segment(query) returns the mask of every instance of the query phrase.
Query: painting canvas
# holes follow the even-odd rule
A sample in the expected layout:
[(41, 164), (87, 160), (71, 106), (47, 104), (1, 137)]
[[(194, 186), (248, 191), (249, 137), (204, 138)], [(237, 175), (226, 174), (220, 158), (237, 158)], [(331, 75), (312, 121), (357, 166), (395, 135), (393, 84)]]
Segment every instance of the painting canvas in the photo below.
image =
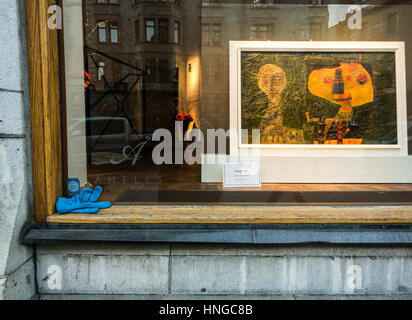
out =
[[(345, 52), (341, 51), (335, 52), (252, 51), (242, 51), (240, 55), (241, 127), (251, 133), (253, 129), (260, 129), (260, 144), (335, 145), (398, 145), (397, 126), (396, 63), (394, 52)], [(249, 140), (241, 143), (251, 143)]]

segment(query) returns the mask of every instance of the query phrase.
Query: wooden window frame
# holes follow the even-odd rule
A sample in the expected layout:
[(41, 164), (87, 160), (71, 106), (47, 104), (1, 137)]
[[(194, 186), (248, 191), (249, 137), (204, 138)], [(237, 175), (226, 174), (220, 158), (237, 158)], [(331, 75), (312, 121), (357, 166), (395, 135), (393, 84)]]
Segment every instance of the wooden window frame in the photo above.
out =
[(64, 107), (64, 84), (58, 75), (64, 74), (64, 66), (58, 63), (63, 60), (59, 52), (59, 38), (57, 30), (50, 30), (47, 25), (48, 17), (48, 7), (55, 4), (55, 0), (25, 0), (27, 45), (29, 73), (31, 123), (33, 186), (35, 218), (35, 223), (54, 223), (79, 224), (84, 223), (107, 224), (241, 224), (371, 224), (412, 224), (412, 206), (405, 205), (391, 206), (290, 206), (227, 206), (218, 204), (202, 206), (185, 205), (179, 206), (115, 206), (97, 215), (55, 215), (55, 201), (64, 194), (63, 185), (66, 171), (62, 160), (66, 156), (65, 143), (62, 138), (65, 122), (61, 112)]
[(25, 0), (27, 49), (29, 73), (30, 116), (31, 126), (33, 186), (35, 222), (46, 222), (48, 215), (54, 213), (56, 199), (63, 194), (63, 177), (61, 135), (61, 110), (59, 68), (58, 34), (56, 30), (49, 29), (47, 24), (49, 16), (48, 7), (56, 3), (52, 0)]

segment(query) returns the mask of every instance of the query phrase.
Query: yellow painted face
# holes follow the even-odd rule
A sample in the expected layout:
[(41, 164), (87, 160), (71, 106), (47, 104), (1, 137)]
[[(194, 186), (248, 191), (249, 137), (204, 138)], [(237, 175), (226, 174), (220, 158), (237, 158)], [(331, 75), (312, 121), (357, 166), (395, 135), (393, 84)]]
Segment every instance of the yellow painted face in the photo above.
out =
[(308, 81), (308, 88), (311, 94), (327, 100), (339, 105), (344, 106), (357, 107), (372, 102), (374, 98), (372, 78), (368, 71), (359, 63), (340, 63), (340, 66), (335, 68), (326, 68), (316, 69), (310, 73)]

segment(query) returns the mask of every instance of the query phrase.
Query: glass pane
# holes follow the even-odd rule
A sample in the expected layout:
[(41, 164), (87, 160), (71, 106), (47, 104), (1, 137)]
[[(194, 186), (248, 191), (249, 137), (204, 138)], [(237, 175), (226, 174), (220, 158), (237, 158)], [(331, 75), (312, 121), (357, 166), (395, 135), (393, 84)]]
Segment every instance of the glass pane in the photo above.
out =
[(151, 42), (154, 41), (155, 33), (155, 21), (153, 20), (146, 20), (146, 40), (147, 42)]
[(209, 45), (209, 25), (207, 24), (203, 24), (202, 27), (202, 45), (205, 46)]
[(174, 43), (179, 43), (180, 41), (180, 23), (176, 22), (175, 21), (174, 28)]
[(166, 43), (169, 41), (169, 29), (168, 27), (169, 21), (165, 19), (159, 19), (159, 42)]
[(116, 43), (120, 42), (118, 40), (118, 30), (116, 29), (111, 29), (111, 41), (112, 43)]
[(106, 34), (106, 23), (101, 22), (101, 23), (98, 24), (98, 34), (99, 42), (106, 42), (107, 39)]
[[(411, 139), (408, 135), (412, 122), (408, 116), (412, 107), (412, 41), (409, 23), (412, 12), (411, 1), (380, 4), (373, 1), (261, 1), (250, 0), (114, 1), (73, 0), (64, 3), (64, 22), (68, 174), (69, 178), (79, 178), (83, 184), (101, 185), (105, 188), (104, 199), (119, 203), (158, 203), (189, 204), (193, 203), (256, 204), (406, 203), (412, 189)], [(403, 199), (398, 191), (408, 192)]]

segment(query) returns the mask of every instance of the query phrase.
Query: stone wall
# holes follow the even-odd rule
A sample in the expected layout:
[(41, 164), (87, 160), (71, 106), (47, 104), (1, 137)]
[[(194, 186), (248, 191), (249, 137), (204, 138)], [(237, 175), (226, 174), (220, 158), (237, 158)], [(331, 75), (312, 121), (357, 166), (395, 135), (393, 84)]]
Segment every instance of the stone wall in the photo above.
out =
[(27, 60), (25, 50), (24, 19), (23, 0), (8, 0), (0, 2), (0, 196), (0, 299), (30, 299), (35, 293), (35, 284), (33, 250), (29, 247), (20, 245), (19, 237), (22, 228), (29, 218), (32, 206), (30, 174), (29, 111), (27, 76)]
[[(286, 246), (262, 246), (180, 245), (95, 244), (87, 245), (44, 246), (38, 248), (37, 263), (37, 278), (41, 297), (45, 299), (74, 298), (134, 298), (143, 299), (182, 298), (186, 299), (201, 298), (277, 298), (288, 299), (330, 297), (334, 298), (373, 297), (404, 298), (412, 295), (412, 248), (404, 247), (302, 245)], [(53, 281), (58, 281), (61, 286), (56, 288)], [(56, 279), (56, 265), (60, 270)]]

